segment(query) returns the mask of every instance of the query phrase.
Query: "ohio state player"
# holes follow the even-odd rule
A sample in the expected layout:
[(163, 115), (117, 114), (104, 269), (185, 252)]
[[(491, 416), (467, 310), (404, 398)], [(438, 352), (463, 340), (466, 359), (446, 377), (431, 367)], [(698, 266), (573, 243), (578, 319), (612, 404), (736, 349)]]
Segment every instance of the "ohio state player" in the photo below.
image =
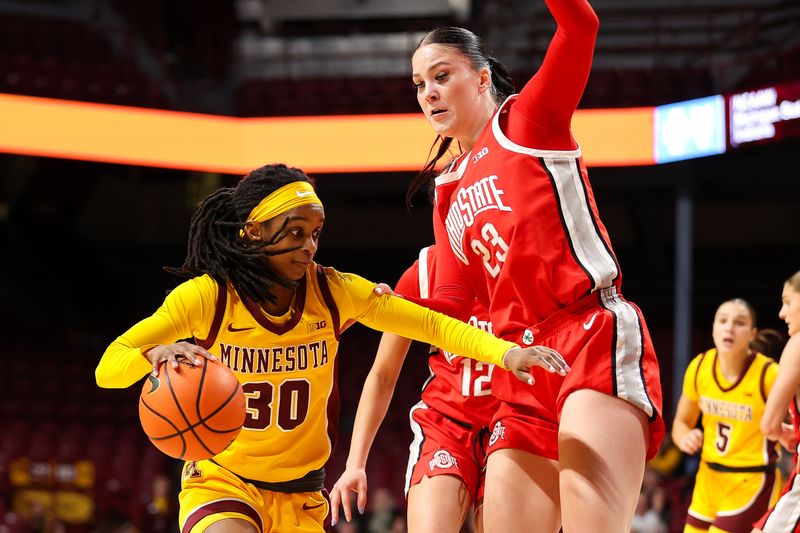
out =
[[(420, 401), (411, 409), (410, 420), (414, 439), (411, 444), (406, 479), (409, 530), (417, 532), (459, 532), (472, 503), (476, 528), (482, 532), (481, 507), (483, 492), (485, 452), (489, 434), (488, 428), (499, 402), (491, 394), (491, 381), (494, 365), (480, 363), (433, 347), (428, 362), (431, 374), (424, 385)], [(341, 499), (349, 521), (350, 492), (358, 492), (358, 508), (363, 509), (366, 503), (366, 478), (365, 469), (368, 453), (378, 428), (387, 410), (401, 366), (411, 341), (398, 336), (384, 334), (374, 364), (365, 382), (357, 413), (346, 469), (331, 491), (331, 498), (334, 520), (338, 520), (338, 504)], [(396, 287), (397, 292), (426, 299), (437, 284), (435, 246), (422, 248), (418, 260), (403, 274)], [(485, 310), (476, 304), (468, 323), (491, 333), (493, 328)]]
[(579, 147), (572, 136), (569, 122), (582, 95), (590, 69), (598, 21), (587, 0), (546, 0), (559, 27), (540, 68), (517, 95), (503, 66), (488, 55), (475, 35), (461, 28), (440, 28), (425, 35), (413, 55), (413, 76), (419, 104), (441, 141), (438, 152), (409, 189), (409, 196), (429, 183), (438, 162), (455, 138), (464, 151), (435, 182), (434, 229), (439, 250), (438, 287), (427, 305), (460, 318), (467, 317), (474, 296), (488, 311), (497, 335), (522, 344), (544, 344), (561, 352), (573, 370), (563, 379), (534, 371), (535, 384), (513, 383), (509, 373), (494, 371), (491, 387), (502, 403), (495, 417), (488, 464), (485, 512), (486, 528), (497, 531), (557, 531), (562, 524), (565, 531), (629, 531), (643, 476), (645, 459), (653, 456), (664, 434), (658, 363), (640, 310), (620, 295), (620, 270), (606, 230), (600, 220)]

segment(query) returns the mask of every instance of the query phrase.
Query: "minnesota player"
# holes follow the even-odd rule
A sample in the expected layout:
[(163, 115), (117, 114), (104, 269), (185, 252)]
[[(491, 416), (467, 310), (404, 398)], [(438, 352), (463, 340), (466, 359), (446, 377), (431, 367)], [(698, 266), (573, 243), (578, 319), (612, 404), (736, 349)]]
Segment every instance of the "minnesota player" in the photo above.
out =
[[(411, 445), (405, 488), (408, 498), (408, 526), (410, 531), (440, 533), (460, 531), (472, 504), (476, 530), (482, 531), (481, 507), (488, 428), (499, 401), (491, 395), (490, 381), (494, 366), (436, 349), (429, 358), (430, 376), (424, 385), (421, 400), (411, 409), (410, 420), (414, 439)], [(338, 520), (338, 502), (343, 504), (346, 519), (350, 520), (351, 492), (356, 492), (358, 509), (365, 508), (367, 493), (366, 461), (375, 435), (386, 413), (403, 362), (411, 341), (385, 332), (364, 387), (356, 416), (346, 470), (331, 490), (332, 514), (334, 521)], [(418, 260), (402, 276), (394, 290), (400, 293), (426, 299), (436, 285), (436, 246), (421, 249)], [(492, 333), (492, 327), (485, 310), (476, 303), (468, 323)]]
[[(214, 357), (231, 368), (241, 383), (247, 399), (247, 415), (243, 430), (230, 447), (210, 460), (186, 463), (180, 496), (180, 525), (182, 532), (313, 532), (324, 531), (330, 506), (322, 492), (325, 464), (334, 443), (337, 419), (337, 351), (340, 332), (354, 321), (440, 345), (447, 349), (510, 367), (526, 380), (529, 366), (540, 363), (563, 373), (563, 359), (548, 348), (523, 349), (452, 319), (425, 310), (399, 298), (374, 294), (375, 285), (358, 276), (319, 266), (313, 261), (324, 220), (323, 206), (302, 170), (271, 164), (253, 171), (234, 188), (224, 188), (206, 198), (192, 219), (188, 254), (181, 273), (192, 277), (169, 294), (160, 309), (117, 338), (106, 350), (96, 370), (97, 383), (103, 387), (127, 387), (165, 362), (176, 368), (180, 357), (196, 363), (200, 357)], [(174, 341), (194, 337), (198, 345)]]
[[(800, 395), (800, 324), (800, 272), (797, 272), (784, 283), (782, 294), (782, 305), (778, 316), (787, 323), (789, 339), (780, 357), (780, 365), (775, 382), (766, 404), (761, 422), (761, 429), (768, 438), (775, 440), (779, 439), (790, 449), (795, 448), (800, 437), (800, 413), (798, 409), (798, 399)], [(800, 481), (797, 468), (795, 468), (776, 503), (757, 524), (755, 532), (772, 533), (791, 533), (800, 532)], [(792, 424), (782, 424), (788, 407)], [(799, 458), (795, 453), (795, 463)]]
[[(776, 442), (769, 440), (760, 430), (761, 417), (779, 368), (772, 359), (759, 352), (769, 349), (768, 330), (757, 331), (755, 313), (750, 303), (738, 298), (721, 303), (714, 316), (712, 335), (715, 347), (695, 357), (687, 368), (672, 430), (672, 437), (677, 447), (687, 454), (700, 453), (701, 460), (684, 531), (689, 532), (710, 530), (747, 533), (766, 510), (776, 495), (777, 480), (775, 463), (777, 458)], [(703, 430), (697, 428), (697, 422), (702, 413)]]
[(516, 96), (505, 69), (486, 53), (475, 34), (460, 28), (437, 28), (422, 39), (412, 58), (412, 76), (419, 105), (441, 141), (437, 153), (411, 185), (408, 197), (429, 184), (439, 161), (455, 139), (464, 151), (435, 181), (434, 229), (440, 252), (439, 274), (443, 280), (427, 305), (462, 319), (467, 316), (474, 296), (487, 309), (497, 335), (514, 342), (545, 344), (561, 351), (573, 369), (567, 379), (552, 379), (535, 371), (536, 385), (515, 384), (506, 372), (493, 372), (492, 391), (502, 402), (493, 421), (483, 518), (487, 531), (527, 531), (535, 524), (538, 531), (619, 531), (629, 530), (642, 482), (646, 457), (654, 456), (664, 433), (658, 363), (640, 310), (620, 295), (621, 274), (604, 225), (600, 222), (581, 153), (571, 133), (570, 123), (587, 81), (599, 22), (587, 0), (546, 0), (558, 27), (540, 68)]

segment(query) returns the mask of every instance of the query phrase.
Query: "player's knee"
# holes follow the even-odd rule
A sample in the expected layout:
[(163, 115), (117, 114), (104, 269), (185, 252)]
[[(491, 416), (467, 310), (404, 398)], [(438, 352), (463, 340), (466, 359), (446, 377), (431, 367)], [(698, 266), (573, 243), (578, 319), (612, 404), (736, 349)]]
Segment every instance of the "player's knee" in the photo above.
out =
[[(205, 528), (202, 533), (259, 533), (259, 530), (248, 521), (240, 519), (225, 519), (214, 523)], [(194, 530), (192, 533), (196, 533)]]

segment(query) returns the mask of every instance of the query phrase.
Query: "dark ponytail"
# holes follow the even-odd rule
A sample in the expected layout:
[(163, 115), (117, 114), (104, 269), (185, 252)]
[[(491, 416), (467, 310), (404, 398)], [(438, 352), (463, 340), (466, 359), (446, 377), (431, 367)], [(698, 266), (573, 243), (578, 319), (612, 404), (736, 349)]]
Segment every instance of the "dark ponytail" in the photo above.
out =
[(269, 290), (277, 284), (290, 288), (296, 288), (297, 283), (278, 276), (266, 264), (264, 258), (288, 252), (294, 249), (264, 251), (263, 246), (275, 244), (282, 239), (284, 227), (280, 228), (267, 242), (253, 242), (240, 237), (239, 233), (251, 212), (262, 199), (286, 184), (298, 181), (310, 181), (302, 170), (279, 164), (262, 166), (248, 174), (234, 187), (223, 188), (210, 195), (201, 202), (190, 223), (187, 256), (181, 268), (165, 268), (168, 272), (184, 277), (194, 277), (208, 274), (222, 284), (230, 283), (240, 295), (260, 304), (277, 299)]
[[(432, 30), (421, 39), (414, 51), (424, 46), (435, 44), (451, 47), (466, 57), (476, 71), (486, 67), (490, 70), (492, 83), (491, 93), (498, 106), (516, 91), (512, 79), (506, 67), (495, 58), (489, 54), (480, 38), (472, 32), (464, 28), (458, 27), (443, 27)], [(440, 160), (449, 150), (453, 139), (438, 135), (429, 151), (429, 159), (425, 166), (412, 180), (406, 192), (405, 198), (407, 206), (411, 207), (413, 197), (421, 190), (429, 189), (432, 182), (436, 175), (437, 164)], [(430, 155), (439, 144), (433, 160)]]
[(784, 341), (783, 335), (774, 329), (765, 328), (763, 329), (759, 329), (758, 328), (756, 338), (748, 344), (751, 350), (772, 357), (776, 357), (780, 354)]

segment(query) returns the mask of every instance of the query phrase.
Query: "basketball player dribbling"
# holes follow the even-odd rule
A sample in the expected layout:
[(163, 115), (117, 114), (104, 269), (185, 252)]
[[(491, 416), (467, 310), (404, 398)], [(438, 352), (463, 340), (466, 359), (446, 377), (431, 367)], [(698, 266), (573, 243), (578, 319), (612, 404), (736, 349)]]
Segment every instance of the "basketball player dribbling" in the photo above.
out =
[[(800, 276), (800, 270), (785, 281), (782, 293), (782, 305), (778, 315), (787, 325), (789, 337), (780, 358), (780, 364), (775, 382), (767, 401), (761, 423), (761, 429), (768, 438), (781, 441), (789, 450), (796, 449), (800, 436), (800, 410), (797, 405), (800, 394), (800, 277)], [(799, 465), (792, 472), (778, 500), (758, 522), (752, 533), (800, 533), (800, 479), (798, 475)], [(783, 423), (788, 408), (792, 424)], [(795, 451), (795, 463), (798, 463), (798, 455)]]
[[(472, 505), (475, 529), (483, 531), (481, 510), (484, 484), (485, 454), (489, 433), (488, 428), (499, 401), (492, 395), (490, 382), (494, 366), (436, 349), (430, 353), (428, 364), (431, 374), (424, 384), (420, 402), (411, 408), (410, 419), (414, 438), (411, 445), (405, 487), (408, 500), (407, 521), (410, 532), (459, 533)], [(411, 341), (385, 332), (365, 383), (355, 420), (346, 470), (331, 490), (332, 513), (334, 520), (338, 520), (338, 503), (342, 503), (347, 521), (351, 519), (351, 494), (356, 492), (358, 509), (364, 509), (367, 496), (367, 478), (365, 470), (369, 451), (380, 424), (387, 411), (400, 370)], [(436, 245), (421, 249), (418, 260), (403, 275), (394, 290), (405, 295), (427, 298), (436, 286)], [(476, 303), (468, 323), (492, 333), (492, 328), (485, 310)]]
[[(409, 188), (409, 197), (433, 181), (435, 186), (434, 231), (439, 249), (437, 274), (442, 280), (431, 300), (417, 301), (461, 319), (469, 316), (474, 296), (488, 311), (496, 335), (514, 342), (549, 345), (563, 354), (573, 370), (565, 379), (534, 372), (535, 384), (515, 383), (511, 374), (497, 370), (492, 375), (492, 392), (502, 401), (492, 423), (484, 505), (484, 528), (491, 532), (529, 531), (579, 533), (629, 531), (641, 487), (646, 459), (655, 455), (664, 432), (658, 362), (640, 310), (620, 294), (621, 273), (605, 227), (600, 220), (580, 150), (570, 131), (570, 122), (587, 82), (599, 22), (587, 0), (546, 0), (558, 28), (539, 69), (516, 96), (505, 68), (487, 54), (475, 34), (460, 28), (439, 28), (424, 36), (412, 57), (412, 77), (421, 109), (441, 141), (438, 151)], [(454, 139), (463, 151), (434, 181), (434, 170)]]
[[(156, 313), (135, 325), (109, 345), (96, 370), (97, 384), (103, 387), (128, 387), (164, 362), (176, 366), (180, 358), (197, 363), (200, 357), (215, 358), (232, 369), (245, 391), (247, 414), (243, 429), (229, 447), (211, 459), (185, 464), (179, 514), (181, 532), (322, 532), (329, 521), (329, 504), (323, 491), (324, 466), (335, 442), (338, 415), (337, 352), (340, 334), (352, 321), (438, 345), (509, 368), (526, 380), (532, 365), (543, 365), (554, 372), (567, 372), (562, 358), (548, 347), (523, 348), (393, 296), (378, 296), (375, 285), (360, 277), (318, 265), (313, 261), (324, 221), (324, 207), (303, 171), (276, 164), (255, 169), (234, 188), (224, 188), (206, 198), (191, 220), (187, 258), (180, 272), (190, 279), (172, 290)], [(197, 345), (175, 339), (196, 338)]]
[[(763, 354), (770, 347), (769, 336), (775, 332), (757, 329), (755, 311), (746, 300), (737, 298), (722, 303), (715, 312), (712, 328), (712, 335), (715, 347), (695, 357), (688, 366), (672, 429), (672, 438), (678, 448), (686, 454), (702, 454), (684, 530), (688, 533), (711, 530), (739, 533), (749, 533), (754, 522), (761, 517), (777, 494), (780, 479), (776, 474), (777, 451), (775, 442), (771, 441), (761, 432), (759, 424), (778, 372), (778, 366), (773, 359)], [(702, 430), (696, 426), (702, 414)]]

